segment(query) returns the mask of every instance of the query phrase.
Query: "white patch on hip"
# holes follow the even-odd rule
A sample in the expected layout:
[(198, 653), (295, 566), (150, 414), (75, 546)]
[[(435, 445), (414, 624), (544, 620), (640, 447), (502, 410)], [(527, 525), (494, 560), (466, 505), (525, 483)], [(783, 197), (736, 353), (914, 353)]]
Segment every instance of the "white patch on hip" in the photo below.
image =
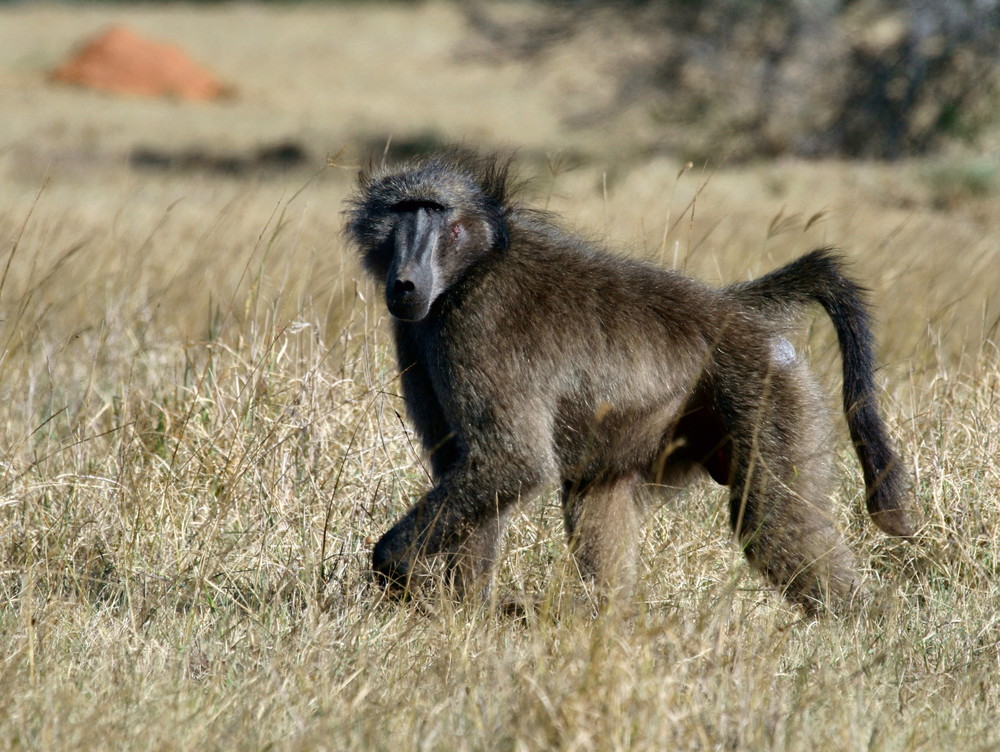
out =
[(771, 355), (774, 362), (780, 366), (790, 366), (796, 361), (796, 352), (793, 346), (788, 340), (783, 337), (779, 337), (771, 341)]

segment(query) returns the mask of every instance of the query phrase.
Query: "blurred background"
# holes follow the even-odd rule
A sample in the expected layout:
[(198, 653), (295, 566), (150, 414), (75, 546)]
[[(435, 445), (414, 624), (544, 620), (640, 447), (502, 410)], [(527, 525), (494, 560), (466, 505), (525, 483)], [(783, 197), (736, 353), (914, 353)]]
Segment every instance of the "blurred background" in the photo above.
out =
[[(84, 42), (112, 24), (129, 24), (142, 35), (179, 45), (231, 88), (230, 102), (209, 112), (174, 112), (175, 128), (231, 145), (256, 138), (298, 137), (318, 148), (382, 135), (418, 142), (457, 138), (516, 143), (541, 148), (595, 146), (586, 134), (594, 129), (628, 138), (619, 148), (628, 155), (664, 152), (696, 160), (721, 154), (738, 159), (784, 154), (896, 159), (982, 138), (994, 123), (1000, 9), (991, 0), (866, 0), (746, 3), (739, 0), (664, 0), (488, 3), (466, 2), (184, 4), (180, 6), (117, 3), (62, 6), (29, 2), (3, 4), (2, 61), (7, 113), (31, 102), (31, 90)], [(97, 108), (110, 120), (118, 116), (118, 134), (91, 135), (93, 149), (121, 147), (121, 140), (143, 138), (142, 126), (123, 128), (127, 109), (86, 107), (78, 96), (49, 94), (50, 107), (75, 104), (77, 128), (84, 130)], [(15, 117), (4, 138), (15, 143), (31, 134), (58, 142), (72, 127), (51, 110), (41, 132)]]
[[(0, 143), (26, 170), (32, 161), (98, 162), (126, 158), (134, 151), (151, 150), (166, 160), (187, 150), (225, 150), (228, 157), (269, 144), (295, 142), (310, 156), (336, 151), (366, 152), (393, 138), (402, 153), (456, 139), (627, 160), (665, 153), (684, 161), (728, 163), (778, 155), (894, 159), (965, 147), (996, 148), (999, 8), (992, 0), (833, 0), (817, 2), (636, 0), (631, 2), (441, 2), (325, 3), (52, 4), (30, 2), (0, 3), (0, 99), (5, 115)], [(97, 96), (52, 83), (52, 77), (84, 44), (116, 24), (148, 39), (175, 45), (221, 83), (217, 103), (190, 107), (180, 101), (142, 102)], [(150, 65), (125, 58), (112, 65)]]

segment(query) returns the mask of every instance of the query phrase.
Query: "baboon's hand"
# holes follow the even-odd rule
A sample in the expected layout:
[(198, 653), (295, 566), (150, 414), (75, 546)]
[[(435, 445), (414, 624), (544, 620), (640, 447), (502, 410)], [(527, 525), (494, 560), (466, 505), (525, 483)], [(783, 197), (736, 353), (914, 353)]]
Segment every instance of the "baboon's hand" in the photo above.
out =
[(406, 590), (410, 572), (409, 553), (411, 545), (407, 531), (403, 530), (397, 525), (384, 535), (374, 546), (372, 557), (372, 570), (376, 581), (391, 591), (401, 593)]

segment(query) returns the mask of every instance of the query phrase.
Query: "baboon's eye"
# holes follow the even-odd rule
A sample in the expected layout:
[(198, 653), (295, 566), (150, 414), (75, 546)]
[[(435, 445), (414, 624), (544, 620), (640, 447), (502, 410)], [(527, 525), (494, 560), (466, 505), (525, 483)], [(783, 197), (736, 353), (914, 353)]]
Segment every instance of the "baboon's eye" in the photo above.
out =
[(404, 200), (392, 205), (391, 211), (395, 213), (402, 213), (413, 212), (422, 209), (434, 212), (441, 212), (446, 209), (442, 204), (428, 200)]

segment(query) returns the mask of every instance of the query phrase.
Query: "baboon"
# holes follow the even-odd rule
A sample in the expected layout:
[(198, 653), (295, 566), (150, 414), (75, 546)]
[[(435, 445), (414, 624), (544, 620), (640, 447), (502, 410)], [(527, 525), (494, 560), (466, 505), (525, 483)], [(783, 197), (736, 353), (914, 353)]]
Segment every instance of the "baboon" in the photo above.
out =
[(749, 562), (792, 601), (812, 610), (849, 598), (856, 584), (852, 558), (827, 510), (830, 453), (824, 403), (803, 360), (784, 336), (803, 307), (819, 302), (834, 324), (843, 361), (843, 406), (865, 480), (868, 512), (881, 529), (893, 536), (911, 536), (904, 471), (876, 409), (873, 348), (865, 291), (847, 277), (842, 258), (832, 249), (818, 249), (755, 281), (714, 289), (674, 271), (614, 255), (597, 244), (561, 229), (552, 215), (520, 203), (508, 158), (456, 150), (397, 166), (363, 170), (348, 206), (347, 234), (361, 252), (362, 264), (385, 289), (406, 409), (428, 455), (435, 484), (375, 545), (371, 564), (379, 581), (404, 593), (418, 559), (439, 554), (446, 557), (447, 580), (457, 597), (486, 589), (512, 508), (550, 481), (561, 483), (566, 531), (580, 571), (604, 593), (631, 587), (642, 492), (674, 488), (700, 473), (729, 488), (730, 523)]

